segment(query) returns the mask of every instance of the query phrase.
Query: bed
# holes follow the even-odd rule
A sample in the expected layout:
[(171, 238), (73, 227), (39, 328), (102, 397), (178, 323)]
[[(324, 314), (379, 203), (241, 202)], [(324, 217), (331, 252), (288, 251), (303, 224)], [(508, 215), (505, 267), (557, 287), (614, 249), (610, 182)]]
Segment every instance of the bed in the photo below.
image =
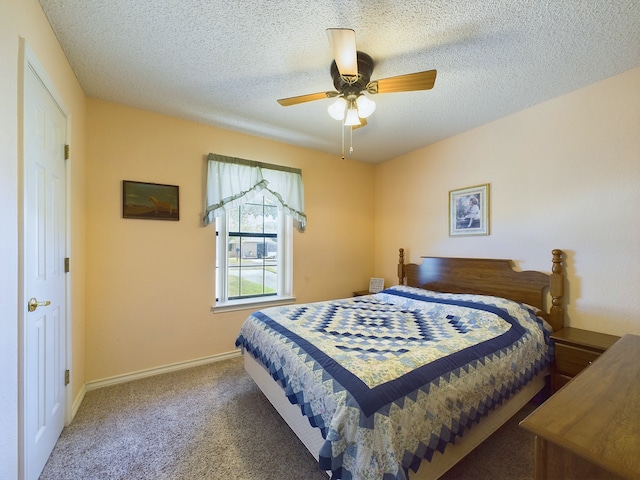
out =
[(321, 302), (274, 307), (252, 313), (244, 322), (235, 344), (243, 349), (245, 368), (286, 422), (333, 479), (376, 480), (421, 480), (438, 478), (509, 419), (543, 388), (552, 354), (550, 333), (561, 328), (564, 320), (563, 297), (564, 277), (561, 250), (553, 250), (551, 273), (514, 270), (510, 260), (426, 257), (418, 264), (404, 263), (404, 249), (399, 249), (398, 284), (372, 295)]

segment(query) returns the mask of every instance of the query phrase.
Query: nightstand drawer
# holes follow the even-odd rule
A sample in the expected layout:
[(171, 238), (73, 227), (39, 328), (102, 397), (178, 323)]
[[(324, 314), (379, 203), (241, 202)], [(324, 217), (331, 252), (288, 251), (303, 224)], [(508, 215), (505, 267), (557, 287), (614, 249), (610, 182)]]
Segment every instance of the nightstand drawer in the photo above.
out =
[(555, 369), (556, 373), (572, 376), (576, 375), (584, 369), (591, 363), (599, 357), (599, 353), (567, 345), (556, 343), (555, 346)]

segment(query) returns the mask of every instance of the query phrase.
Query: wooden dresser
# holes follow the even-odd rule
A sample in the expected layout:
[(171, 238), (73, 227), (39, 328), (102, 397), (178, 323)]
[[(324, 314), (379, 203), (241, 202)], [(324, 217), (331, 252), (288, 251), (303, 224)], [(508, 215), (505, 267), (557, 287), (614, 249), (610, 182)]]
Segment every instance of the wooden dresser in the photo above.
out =
[(597, 358), (594, 362), (521, 422), (521, 426), (536, 435), (535, 444), (535, 480), (586, 479), (640, 479), (640, 335), (625, 335)]

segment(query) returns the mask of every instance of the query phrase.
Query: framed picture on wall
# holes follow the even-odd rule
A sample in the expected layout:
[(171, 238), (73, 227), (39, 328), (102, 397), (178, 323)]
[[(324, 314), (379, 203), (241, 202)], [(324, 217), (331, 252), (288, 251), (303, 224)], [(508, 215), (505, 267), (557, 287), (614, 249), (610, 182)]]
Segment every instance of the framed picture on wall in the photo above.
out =
[(170, 185), (123, 180), (122, 191), (122, 214), (123, 218), (167, 220), (179, 221), (179, 187), (174, 185)]
[(449, 191), (449, 220), (450, 236), (484, 235), (489, 235), (489, 184), (474, 186), (456, 190)]

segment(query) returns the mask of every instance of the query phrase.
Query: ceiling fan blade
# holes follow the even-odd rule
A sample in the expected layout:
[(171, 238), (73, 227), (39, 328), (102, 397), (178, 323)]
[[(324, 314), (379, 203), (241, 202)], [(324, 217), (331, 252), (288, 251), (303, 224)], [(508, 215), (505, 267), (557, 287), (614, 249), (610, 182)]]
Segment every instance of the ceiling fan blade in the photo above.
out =
[(327, 92), (322, 92), (280, 99), (277, 100), (278, 103), (283, 106), (289, 106), (322, 99), (328, 98), (332, 98), (340, 94), (334, 91), (329, 91)]
[(423, 90), (428, 90), (434, 87), (436, 76), (436, 69), (427, 71), (419, 72), (376, 80), (369, 83), (366, 88), (368, 92), (372, 94), (381, 93), (388, 93), (412, 91)]
[(354, 130), (363, 127), (367, 125), (367, 121), (366, 118), (359, 118), (360, 120), (360, 124), (351, 127), (353, 131)]
[(355, 35), (355, 31), (351, 29), (335, 28), (329, 28), (326, 30), (329, 41), (338, 70), (342, 76), (357, 76), (358, 72), (357, 56)]

